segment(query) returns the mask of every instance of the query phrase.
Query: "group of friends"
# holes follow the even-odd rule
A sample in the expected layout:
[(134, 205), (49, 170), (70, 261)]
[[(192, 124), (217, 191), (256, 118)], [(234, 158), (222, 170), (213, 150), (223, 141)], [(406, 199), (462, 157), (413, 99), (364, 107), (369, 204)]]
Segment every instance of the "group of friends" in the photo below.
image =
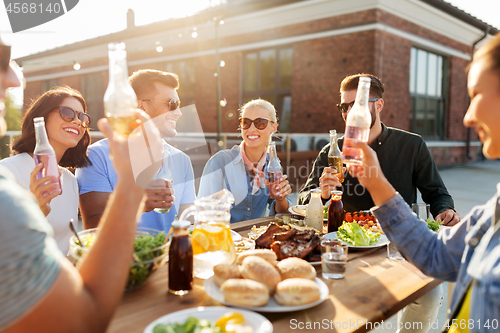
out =
[[(241, 107), (239, 125), (242, 142), (230, 149), (219, 151), (210, 158), (204, 169), (197, 196), (195, 190), (193, 169), (188, 155), (166, 143), (163, 138), (176, 136), (176, 123), (181, 114), (177, 75), (155, 70), (139, 70), (128, 78), (138, 98), (138, 116), (142, 124), (150, 124), (148, 135), (150, 146), (170, 150), (172, 181), (152, 180), (146, 188), (136, 185), (131, 161), (136, 157), (128, 148), (134, 141), (144, 139), (139, 135), (125, 138), (114, 132), (106, 119), (100, 119), (96, 125), (106, 138), (91, 145), (89, 130), (92, 122), (82, 93), (67, 86), (52, 88), (33, 101), (23, 117), (21, 135), (12, 147), (15, 155), (0, 161), (0, 329), (6, 332), (43, 331), (99, 332), (105, 330), (120, 299), (126, 282), (136, 226), (168, 231), (173, 220), (197, 199), (227, 188), (235, 196), (235, 202), (231, 209), (231, 223), (260, 217), (269, 210), (270, 215), (288, 210), (292, 189), (285, 174), (278, 183), (276, 199), (271, 199), (266, 170), (269, 159), (268, 145), (278, 128), (277, 114), (273, 104), (261, 99), (252, 100)], [(456, 283), (449, 314), (450, 318), (476, 321), (475, 331), (495, 331), (492, 326), (484, 326), (485, 322), (500, 318), (500, 221), (500, 191), (484, 205), (476, 207), (463, 219), (455, 212), (453, 200), (447, 191), (425, 142), (419, 135), (386, 126), (379, 118), (384, 106), (384, 84), (370, 73), (347, 76), (341, 83), (339, 111), (345, 120), (354, 103), (360, 76), (368, 76), (371, 80), (369, 105), (372, 121), (368, 143), (355, 142), (354, 146), (363, 151), (363, 165), (346, 167), (344, 183), (339, 181), (336, 170), (328, 166), (329, 144), (321, 150), (313, 165), (313, 169), (299, 195), (298, 204), (308, 204), (311, 189), (321, 188), (323, 203), (327, 203), (332, 190), (342, 189), (344, 207), (347, 211), (372, 210), (390, 241), (394, 242), (404, 257), (429, 276)], [(490, 159), (500, 158), (500, 55), (500, 34), (475, 53), (468, 73), (468, 90), (471, 101), (463, 125), (475, 128), (483, 144), (483, 154)], [(33, 156), (36, 141), (33, 120), (37, 117), (44, 117), (49, 141), (54, 149), (59, 166), (62, 192), (57, 190), (51, 177), (36, 178), (43, 165), (36, 165)], [(68, 250), (71, 233), (67, 222), (78, 219), (79, 208), (85, 229), (100, 227), (98, 237), (82, 264), (75, 268), (64, 256)], [(422, 332), (427, 332), (442, 302), (442, 288), (438, 287), (404, 309), (402, 322), (423, 322)], [(19, 86), (19, 82), (10, 65), (10, 48), (0, 40), (0, 100), (4, 100), (7, 88)], [(416, 218), (408, 206), (417, 201), (417, 189), (437, 220), (450, 227), (435, 234)], [(156, 213), (154, 208), (170, 208), (169, 213)], [(67, 169), (76, 169), (75, 175)]]

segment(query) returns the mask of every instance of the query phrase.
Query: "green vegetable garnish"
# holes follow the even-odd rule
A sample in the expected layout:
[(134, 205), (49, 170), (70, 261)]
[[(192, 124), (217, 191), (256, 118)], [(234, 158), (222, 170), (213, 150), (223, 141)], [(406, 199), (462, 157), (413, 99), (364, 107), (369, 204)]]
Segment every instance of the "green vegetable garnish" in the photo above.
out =
[(328, 219), (328, 210), (329, 206), (327, 204), (325, 207), (324, 205), (323, 212), (324, 219)]
[(351, 223), (344, 221), (342, 225), (337, 232), (337, 237), (343, 241), (349, 244), (356, 246), (368, 246), (374, 244), (380, 238), (380, 234), (370, 232), (359, 226), (358, 223), (354, 222)]
[(218, 327), (211, 327), (210, 321), (203, 319), (199, 319), (193, 316), (189, 316), (184, 323), (176, 323), (160, 324), (156, 325), (153, 329), (153, 333), (201, 333), (199, 332), (208, 333), (221, 333), (221, 329)]
[[(136, 236), (134, 243), (133, 261), (131, 264), (126, 290), (132, 289), (144, 283), (151, 274), (156, 271), (161, 260), (151, 260), (155, 258), (162, 258), (166, 251), (165, 247), (159, 248), (166, 242), (166, 236), (163, 231), (157, 234), (141, 235)], [(95, 243), (95, 232), (87, 235), (80, 237), (86, 248), (89, 248)], [(77, 249), (76, 254), (77, 258), (80, 258), (83, 254), (83, 250)]]
[(426, 220), (428, 228), (433, 231), (436, 232), (438, 231), (440, 226), (444, 224), (443, 222), (439, 222), (435, 221), (430, 218), (429, 218)]

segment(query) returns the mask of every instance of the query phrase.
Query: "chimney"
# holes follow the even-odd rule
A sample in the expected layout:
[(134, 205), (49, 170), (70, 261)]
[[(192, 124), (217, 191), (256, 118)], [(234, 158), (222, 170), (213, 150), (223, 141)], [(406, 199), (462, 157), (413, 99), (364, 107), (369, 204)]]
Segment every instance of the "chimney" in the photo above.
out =
[(127, 29), (129, 29), (135, 27), (135, 15), (133, 10), (132, 9), (128, 9), (127, 14)]

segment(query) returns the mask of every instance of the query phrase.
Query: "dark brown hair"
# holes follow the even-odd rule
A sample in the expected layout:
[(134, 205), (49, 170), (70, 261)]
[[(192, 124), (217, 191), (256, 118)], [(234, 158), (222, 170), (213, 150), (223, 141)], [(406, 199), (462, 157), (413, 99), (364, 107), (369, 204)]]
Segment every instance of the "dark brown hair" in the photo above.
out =
[(340, 90), (342, 92), (357, 90), (360, 77), (370, 77), (371, 81), (370, 90), (370, 97), (383, 98), (383, 94), (385, 90), (382, 83), (379, 78), (371, 74), (367, 74), (361, 73), (363, 74), (357, 74), (348, 76), (343, 79), (341, 83)]
[(151, 93), (156, 91), (155, 82), (163, 84), (173, 89), (179, 89), (179, 79), (177, 75), (173, 73), (165, 72), (157, 70), (145, 69), (134, 72), (129, 78), (129, 81), (136, 94), (138, 99), (149, 98)]
[[(80, 102), (85, 113), (86, 111), (86, 104), (84, 99), (80, 92), (67, 86), (55, 87), (38, 97), (31, 105), (23, 117), (21, 135), (12, 148), (17, 154), (22, 153), (33, 153), (36, 143), (33, 118), (37, 117), (44, 117), (46, 124), (49, 113), (57, 109), (66, 98), (75, 98)], [(59, 163), (61, 167), (78, 168), (85, 167), (91, 165), (91, 162), (87, 155), (87, 148), (91, 141), (88, 128), (84, 130), (84, 134), (82, 138), (75, 147), (67, 149)]]
[(473, 60), (469, 66), (479, 61), (484, 60), (485, 62), (485, 67), (495, 72), (495, 73), (500, 79), (500, 32), (497, 35), (474, 53)]

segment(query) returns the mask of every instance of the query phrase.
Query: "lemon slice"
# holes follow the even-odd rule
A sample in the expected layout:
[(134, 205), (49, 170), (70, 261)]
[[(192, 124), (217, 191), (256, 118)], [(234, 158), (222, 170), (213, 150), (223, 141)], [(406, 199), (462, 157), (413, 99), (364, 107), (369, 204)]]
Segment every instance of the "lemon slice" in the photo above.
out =
[(192, 241), (197, 243), (203, 250), (203, 251), (207, 251), (209, 247), (210, 243), (209, 240), (206, 235), (201, 232), (194, 232), (192, 236)]
[(241, 313), (233, 312), (229, 312), (224, 315), (217, 320), (215, 324), (215, 327), (220, 327), (223, 332), (226, 332), (225, 328), (227, 324), (240, 324), (245, 322), (245, 320), (242, 314)]

